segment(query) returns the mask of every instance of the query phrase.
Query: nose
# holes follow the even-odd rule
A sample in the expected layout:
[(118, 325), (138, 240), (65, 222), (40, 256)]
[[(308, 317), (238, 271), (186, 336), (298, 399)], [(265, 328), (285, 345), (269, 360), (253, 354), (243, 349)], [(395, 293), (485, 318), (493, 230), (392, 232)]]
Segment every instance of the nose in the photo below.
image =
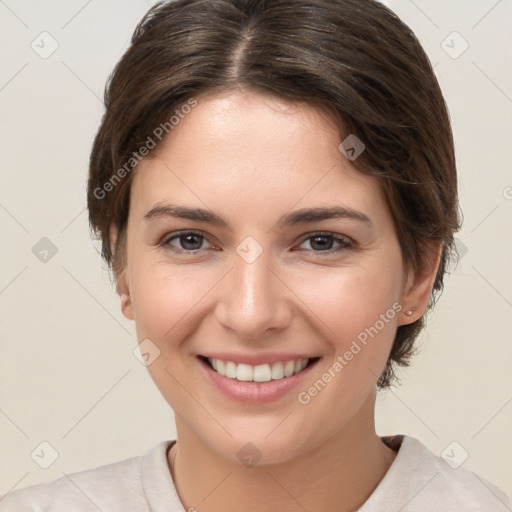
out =
[(249, 263), (237, 254), (234, 255), (234, 261), (232, 269), (222, 281), (218, 290), (218, 299), (215, 311), (217, 321), (236, 335), (240, 339), (254, 340), (264, 338), (267, 331), (286, 328), (290, 323), (292, 316), (291, 292), (277, 270), (273, 269), (267, 255), (264, 251), (255, 261)]

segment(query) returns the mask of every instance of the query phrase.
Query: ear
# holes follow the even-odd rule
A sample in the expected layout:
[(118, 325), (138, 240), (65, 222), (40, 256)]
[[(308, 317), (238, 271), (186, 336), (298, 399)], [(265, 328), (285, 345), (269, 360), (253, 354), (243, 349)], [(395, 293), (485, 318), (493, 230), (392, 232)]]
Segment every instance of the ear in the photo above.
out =
[(116, 280), (116, 290), (120, 297), (121, 307), (122, 312), (125, 317), (130, 320), (134, 320), (133, 307), (132, 301), (130, 293), (130, 289), (127, 275), (126, 268), (124, 268), (120, 276)]
[[(122, 312), (125, 317), (130, 320), (134, 320), (133, 307), (130, 291), (129, 279), (128, 279), (126, 263), (122, 270), (113, 271), (116, 284), (116, 291), (120, 297), (121, 307)], [(115, 247), (117, 239), (117, 227), (111, 227), (110, 234), (111, 246)], [(120, 248), (121, 250), (125, 250), (125, 248)]]
[(415, 272), (411, 270), (408, 275), (404, 289), (401, 302), (403, 308), (400, 314), (398, 325), (404, 325), (412, 323), (420, 318), (424, 313), (429, 301), (439, 265), (443, 248), (442, 242), (430, 242), (422, 258), (419, 269)]

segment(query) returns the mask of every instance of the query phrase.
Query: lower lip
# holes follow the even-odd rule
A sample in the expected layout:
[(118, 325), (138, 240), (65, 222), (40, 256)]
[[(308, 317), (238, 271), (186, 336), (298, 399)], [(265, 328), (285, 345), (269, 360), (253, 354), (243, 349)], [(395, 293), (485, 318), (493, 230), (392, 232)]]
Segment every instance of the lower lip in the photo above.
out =
[(281, 379), (264, 382), (258, 382), (250, 381), (246, 382), (222, 376), (215, 371), (202, 359), (198, 358), (199, 365), (201, 370), (213, 385), (225, 395), (230, 398), (237, 401), (254, 404), (261, 404), (273, 402), (286, 395), (299, 385), (309, 374), (312, 369), (318, 362), (318, 359), (312, 363), (300, 372), (289, 377), (285, 377)]

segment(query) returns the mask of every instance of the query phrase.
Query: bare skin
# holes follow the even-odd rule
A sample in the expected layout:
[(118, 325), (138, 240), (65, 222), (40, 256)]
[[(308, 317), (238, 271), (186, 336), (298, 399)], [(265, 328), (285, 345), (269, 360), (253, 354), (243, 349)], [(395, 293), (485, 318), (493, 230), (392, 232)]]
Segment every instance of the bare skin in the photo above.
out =
[[(254, 91), (234, 91), (220, 95), (198, 96), (198, 105), (173, 129), (156, 151), (138, 165), (132, 186), (127, 233), (126, 267), (117, 280), (123, 314), (135, 322), (139, 340), (149, 339), (161, 352), (147, 370), (175, 412), (178, 441), (168, 455), (174, 481), (184, 508), (204, 512), (326, 511), (354, 511), (363, 504), (386, 474), (396, 455), (376, 435), (374, 417), (377, 378), (385, 367), (397, 327), (415, 321), (426, 309), (439, 259), (438, 249), (417, 273), (406, 270), (391, 215), (378, 181), (357, 171), (338, 149), (342, 137), (332, 121), (313, 106), (292, 104)], [(232, 399), (210, 384), (199, 356), (213, 352), (239, 354), (297, 354), (320, 358), (298, 386), (277, 399), (264, 404)], [(283, 226), (277, 220), (302, 208), (341, 206), (359, 214)], [(221, 217), (229, 227), (162, 214), (146, 217), (154, 207), (171, 204), (208, 210)], [(372, 325), (378, 332), (333, 375), (333, 364), (351, 348), (354, 339)], [(249, 235), (263, 251), (249, 264), (236, 250)], [(261, 458), (255, 466), (247, 467), (238, 454), (250, 442)], [(330, 370), (332, 378), (317, 394), (307, 391)], [(172, 234), (197, 233), (188, 240)], [(415, 307), (413, 316), (404, 312)]]

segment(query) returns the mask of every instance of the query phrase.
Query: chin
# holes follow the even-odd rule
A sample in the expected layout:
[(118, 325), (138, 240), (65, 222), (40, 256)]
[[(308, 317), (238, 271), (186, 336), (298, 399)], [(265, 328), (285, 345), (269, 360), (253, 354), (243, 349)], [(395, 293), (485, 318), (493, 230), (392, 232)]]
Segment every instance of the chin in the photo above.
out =
[[(245, 427), (238, 429), (234, 427), (227, 429), (233, 433), (233, 437), (222, 434), (222, 437), (214, 439), (209, 438), (208, 443), (213, 451), (232, 462), (249, 467), (258, 467), (284, 464), (290, 461), (312, 449), (311, 437), (304, 424), (293, 426), (291, 430), (289, 425), (283, 425), (290, 419), (284, 419), (286, 414), (278, 420), (272, 422), (272, 427), (268, 428), (268, 423), (258, 428), (254, 419), (248, 418)], [(317, 435), (314, 442), (320, 442)]]

